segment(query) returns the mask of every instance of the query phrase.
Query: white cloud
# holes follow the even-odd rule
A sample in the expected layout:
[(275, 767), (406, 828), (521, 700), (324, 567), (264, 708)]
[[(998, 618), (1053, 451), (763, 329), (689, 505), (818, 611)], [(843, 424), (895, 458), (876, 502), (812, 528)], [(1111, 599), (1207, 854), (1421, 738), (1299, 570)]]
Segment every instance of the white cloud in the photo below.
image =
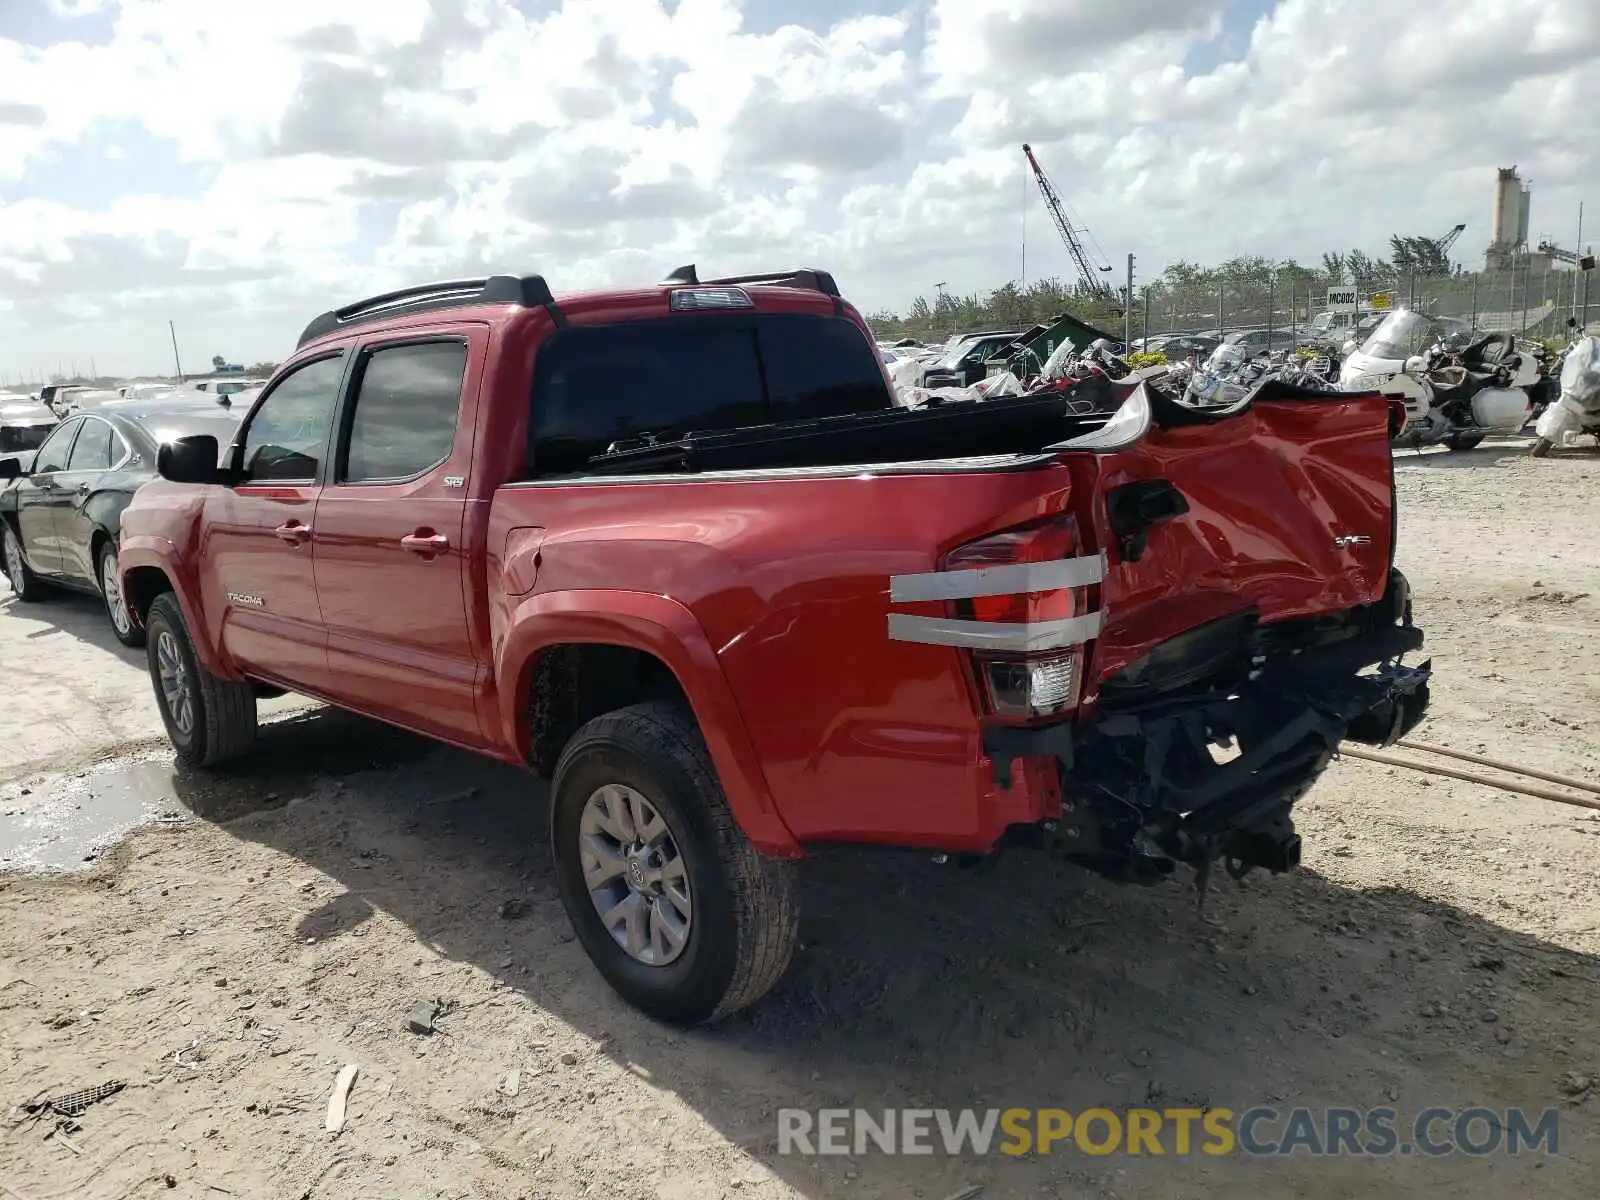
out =
[(208, 356), (278, 357), (316, 310), (400, 283), (471, 270), (542, 270), (559, 290), (652, 279), (685, 260), (732, 271), (806, 262), (831, 268), (862, 307), (902, 306), (938, 279), (963, 292), (996, 286), (1018, 273), (1024, 197), (1029, 198), (1029, 274), (1070, 270), (1027, 186), (1019, 144), (1027, 140), (1113, 257), (1132, 249), (1148, 273), (1168, 262), (1249, 252), (1308, 259), (1333, 246), (1381, 248), (1391, 232), (1435, 232), (1468, 221), (1462, 255), (1486, 241), (1492, 167), (1517, 163), (1535, 183), (1534, 230), (1568, 238), (1579, 199), (1600, 199), (1600, 171), (1587, 151), (1587, 121), (1600, 105), (1600, 8), (1590, 0), (1458, 0), (1453, 5), (1344, 0), (1280, 0), (1251, 31), (1230, 28), (1226, 0), (913, 0), (820, 23), (804, 5), (780, 29), (752, 29), (736, 0), (277, 0), (261, 5), (192, 0), (51, 0), (57, 14), (113, 22), (109, 44), (0, 45), (0, 379), (75, 356), (132, 371), (162, 367), (168, 317)]

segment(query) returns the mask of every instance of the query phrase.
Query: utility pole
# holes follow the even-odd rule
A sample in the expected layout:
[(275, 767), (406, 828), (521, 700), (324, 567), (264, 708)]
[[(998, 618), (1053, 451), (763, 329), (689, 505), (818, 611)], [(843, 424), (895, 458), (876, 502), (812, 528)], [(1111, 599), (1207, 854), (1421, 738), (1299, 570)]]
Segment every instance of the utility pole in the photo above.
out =
[(1269, 291), (1267, 313), (1267, 348), (1270, 354), (1272, 347), (1272, 335), (1275, 329), (1274, 311), (1275, 303), (1276, 266), (1269, 266)]
[(178, 349), (178, 345), (175, 332), (175, 326), (173, 321), (169, 319), (169, 331), (171, 338), (178, 381), (181, 385), (185, 381)]
[[(1582, 240), (1584, 217), (1584, 202), (1580, 201), (1578, 213), (1578, 221), (1577, 238), (1574, 244), (1574, 251), (1581, 257), (1583, 253), (1582, 246)], [(1579, 286), (1579, 280), (1575, 274), (1572, 295), (1572, 314), (1575, 318), (1578, 306)], [(1582, 274), (1581, 265), (1578, 273)], [(1557, 301), (1559, 305), (1559, 296)]]
[(1136, 256), (1130, 252), (1127, 257), (1126, 289), (1124, 307), (1124, 344), (1125, 352), (1131, 351), (1132, 341), (1133, 305), (1134, 295), (1133, 288)]
[(1523, 271), (1521, 327), (1522, 334), (1526, 336), (1528, 323), (1527, 319), (1529, 295), (1529, 290), (1531, 283), (1531, 265), (1532, 257), (1531, 253), (1525, 256)]
[(1021, 214), (1021, 246), (1019, 276), (1020, 281), (1019, 286), (1025, 290), (1027, 283), (1026, 269), (1027, 215), (1028, 200), (1031, 190), (1031, 182), (1025, 170), (1022, 175), (1024, 193)]

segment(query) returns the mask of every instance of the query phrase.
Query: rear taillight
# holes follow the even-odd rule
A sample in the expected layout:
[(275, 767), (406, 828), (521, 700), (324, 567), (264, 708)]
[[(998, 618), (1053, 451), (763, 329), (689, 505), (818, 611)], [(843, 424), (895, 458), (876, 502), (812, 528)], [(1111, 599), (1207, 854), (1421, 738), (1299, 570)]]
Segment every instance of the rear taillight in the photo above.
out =
[(1084, 555), (1076, 521), (1070, 516), (1057, 516), (993, 534), (948, 553), (937, 572), (891, 579), (892, 601), (944, 601), (945, 618), (891, 614), (889, 636), (900, 639), (966, 648), (988, 712), (1005, 720), (1026, 722), (1056, 716), (1075, 708), (1080, 694), (1085, 644), (1098, 634), (1102, 617), (1093, 604), (1093, 589), (1104, 579), (1104, 557)]
[(975, 663), (988, 705), (996, 716), (1017, 720), (1033, 720), (1064, 713), (1077, 705), (1083, 650), (1077, 649), (1048, 656), (1023, 656), (1016, 658), (976, 658)]
[[(988, 586), (1025, 589), (952, 600), (954, 616), (988, 624), (1031, 627), (1071, 621), (1089, 612), (1088, 589), (1104, 574), (1097, 560), (1079, 558), (1081, 543), (1075, 517), (1060, 516), (1007, 530), (957, 548), (946, 556), (941, 567), (959, 581), (963, 572), (988, 572)], [(1026, 721), (1058, 715), (1077, 706), (1084, 649), (1077, 647), (1008, 654), (973, 653), (974, 667), (990, 712), (1005, 719)]]

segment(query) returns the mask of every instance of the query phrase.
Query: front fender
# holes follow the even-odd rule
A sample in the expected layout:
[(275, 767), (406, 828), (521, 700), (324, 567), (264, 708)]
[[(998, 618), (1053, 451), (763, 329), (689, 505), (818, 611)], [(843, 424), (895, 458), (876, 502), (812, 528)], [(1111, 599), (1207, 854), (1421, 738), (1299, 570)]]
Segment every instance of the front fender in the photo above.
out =
[(182, 612), (196, 657), (208, 672), (221, 678), (238, 679), (238, 674), (222, 662), (204, 615), (196, 572), (184, 564), (174, 543), (167, 537), (149, 534), (125, 534), (118, 546), (118, 565), (123, 596), (139, 595), (139, 586), (133, 579), (135, 572), (144, 569), (160, 570), (169, 583)]
[(514, 604), (495, 655), (502, 739), (525, 759), (530, 741), (528, 694), (537, 655), (547, 647), (565, 643), (608, 644), (629, 647), (655, 656), (670, 669), (687, 697), (698, 722), (727, 800), (744, 833), (762, 854), (790, 859), (801, 854), (800, 846), (779, 815), (750, 736), (713, 648), (692, 612), (676, 601), (657, 594), (616, 590), (585, 590), (539, 593)]

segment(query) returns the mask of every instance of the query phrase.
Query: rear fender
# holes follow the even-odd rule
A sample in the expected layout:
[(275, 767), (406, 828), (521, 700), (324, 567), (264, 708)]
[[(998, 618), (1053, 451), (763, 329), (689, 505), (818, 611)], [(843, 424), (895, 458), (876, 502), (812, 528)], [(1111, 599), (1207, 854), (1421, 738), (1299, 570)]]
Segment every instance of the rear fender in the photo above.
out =
[(196, 572), (182, 566), (174, 543), (168, 538), (147, 534), (126, 536), (118, 544), (118, 562), (124, 596), (133, 594), (128, 580), (140, 568), (153, 568), (161, 571), (167, 580), (183, 614), (195, 655), (206, 671), (217, 677), (235, 680), (242, 678), (222, 661), (204, 615)]
[(694, 615), (677, 601), (655, 594), (615, 590), (574, 590), (535, 594), (516, 603), (509, 614), (505, 632), (496, 649), (496, 674), (499, 681), (500, 737), (526, 760), (531, 736), (527, 699), (537, 655), (548, 646), (571, 643), (608, 644), (632, 648), (655, 656), (673, 673), (688, 700), (701, 730), (727, 800), (745, 835), (763, 855), (792, 859), (802, 854), (797, 841), (779, 816), (758, 757), (717, 656)]

